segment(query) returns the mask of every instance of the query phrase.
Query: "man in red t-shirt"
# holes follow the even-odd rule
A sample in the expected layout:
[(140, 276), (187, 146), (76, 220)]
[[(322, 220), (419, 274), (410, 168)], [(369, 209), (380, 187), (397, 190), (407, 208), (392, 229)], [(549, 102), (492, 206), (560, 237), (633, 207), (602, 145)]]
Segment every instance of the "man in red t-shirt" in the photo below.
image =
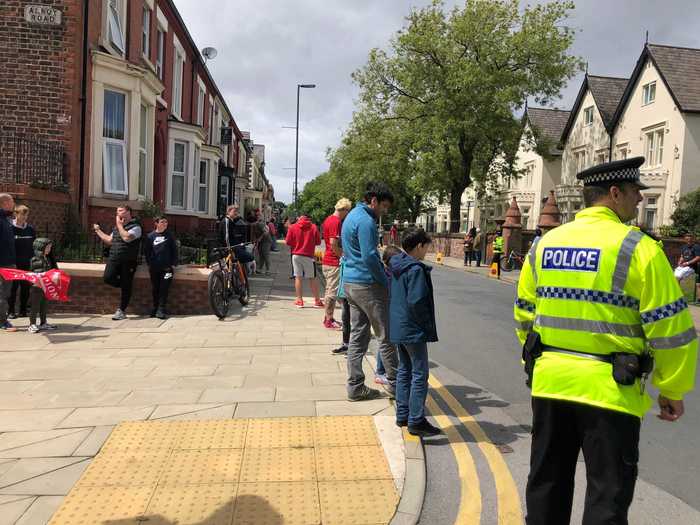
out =
[(325, 219), (322, 225), (323, 235), (325, 242), (325, 252), (323, 260), (323, 271), (326, 283), (325, 292), (325, 315), (323, 324), (327, 328), (335, 329), (340, 328), (340, 324), (334, 319), (334, 313), (340, 276), (340, 257), (342, 256), (341, 237), (342, 222), (351, 210), (353, 204), (346, 198), (341, 198), (336, 204), (334, 213)]
[(303, 309), (302, 284), (304, 279), (308, 279), (315, 300), (314, 307), (324, 309), (324, 305), (320, 298), (318, 280), (314, 261), (315, 247), (321, 243), (321, 239), (318, 229), (306, 215), (302, 215), (288, 230), (285, 241), (292, 253), (292, 264), (294, 273), (296, 297), (295, 306)]

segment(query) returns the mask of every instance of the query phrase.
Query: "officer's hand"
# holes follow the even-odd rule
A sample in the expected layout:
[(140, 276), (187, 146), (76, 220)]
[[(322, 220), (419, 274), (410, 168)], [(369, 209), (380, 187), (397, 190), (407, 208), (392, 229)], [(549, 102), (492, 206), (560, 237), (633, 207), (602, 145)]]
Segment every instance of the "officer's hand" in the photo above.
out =
[(661, 420), (673, 422), (679, 419), (684, 414), (684, 404), (682, 400), (671, 400), (659, 394), (658, 401), (660, 412), (657, 416)]

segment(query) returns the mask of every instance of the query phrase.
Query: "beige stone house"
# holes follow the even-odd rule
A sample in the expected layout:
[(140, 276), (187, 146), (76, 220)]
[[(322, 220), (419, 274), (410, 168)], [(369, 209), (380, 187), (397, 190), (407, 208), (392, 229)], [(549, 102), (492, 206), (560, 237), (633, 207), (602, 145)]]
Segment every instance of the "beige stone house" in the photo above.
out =
[(613, 118), (613, 159), (622, 159), (635, 156), (644, 156), (646, 160), (641, 169), (643, 182), (651, 188), (643, 192), (644, 200), (640, 206), (638, 221), (640, 225), (653, 230), (662, 225), (670, 224), (670, 218), (677, 200), (685, 194), (700, 187), (700, 49), (693, 49), (651, 44), (646, 44), (641, 54)]
[(524, 125), (516, 160), (516, 169), (522, 174), (518, 179), (504, 181), (503, 188), (499, 195), (497, 207), (494, 211), (496, 216), (501, 216), (510, 204), (512, 197), (516, 197), (522, 216), (522, 224), (525, 229), (536, 229), (543, 201), (554, 188), (561, 183), (562, 153), (560, 146), (560, 138), (570, 115), (570, 111), (548, 108), (528, 108), (523, 117)]
[(588, 167), (610, 160), (611, 138), (615, 112), (628, 84), (628, 79), (624, 78), (597, 76), (586, 74), (561, 136), (561, 143), (563, 144), (561, 182), (556, 188), (556, 195), (562, 215), (562, 222), (569, 222), (583, 206), (580, 186), (576, 179), (576, 174)]

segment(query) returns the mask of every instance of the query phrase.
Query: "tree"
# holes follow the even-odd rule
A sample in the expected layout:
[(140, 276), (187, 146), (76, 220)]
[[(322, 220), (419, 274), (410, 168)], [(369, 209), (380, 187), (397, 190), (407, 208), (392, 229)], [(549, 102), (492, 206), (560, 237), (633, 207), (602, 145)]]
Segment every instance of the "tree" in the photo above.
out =
[(529, 97), (546, 104), (558, 95), (562, 87), (582, 66), (582, 61), (568, 53), (574, 34), (564, 23), (574, 3), (559, 0), (521, 9), (517, 0), (467, 0), (464, 6), (447, 13), (442, 2), (436, 0), (431, 6), (410, 12), (405, 28), (399, 31), (391, 41), (391, 52), (373, 48), (365, 66), (352, 76), (360, 88), (360, 113), (366, 121), (383, 122), (391, 128), (393, 123), (401, 123), (399, 129), (409, 129), (410, 150), (414, 159), (420, 159), (423, 172), (430, 174), (430, 184), (439, 198), (450, 198), (451, 231), (458, 231), (462, 193), (475, 181), (484, 187), (499, 176), (518, 176), (512, 168), (522, 128), (514, 114)]
[(700, 234), (700, 189), (697, 189), (681, 197), (678, 202), (676, 208), (671, 216), (674, 225), (674, 229), (679, 233), (689, 232), (697, 235)]

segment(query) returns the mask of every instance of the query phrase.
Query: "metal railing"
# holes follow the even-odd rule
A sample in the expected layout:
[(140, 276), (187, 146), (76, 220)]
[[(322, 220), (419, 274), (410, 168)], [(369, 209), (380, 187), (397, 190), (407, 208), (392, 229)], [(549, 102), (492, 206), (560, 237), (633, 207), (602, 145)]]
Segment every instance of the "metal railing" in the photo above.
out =
[(26, 184), (48, 189), (67, 190), (67, 182), (65, 166), (65, 148), (61, 143), (49, 142), (26, 135), (10, 132), (0, 132), (0, 181), (4, 182)]

